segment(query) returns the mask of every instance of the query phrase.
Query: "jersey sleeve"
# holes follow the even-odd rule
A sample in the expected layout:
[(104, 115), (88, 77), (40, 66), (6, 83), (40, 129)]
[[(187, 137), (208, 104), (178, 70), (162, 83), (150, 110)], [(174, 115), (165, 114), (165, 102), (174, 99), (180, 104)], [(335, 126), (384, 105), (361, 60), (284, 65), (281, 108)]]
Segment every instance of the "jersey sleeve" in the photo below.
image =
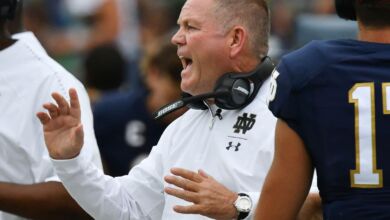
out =
[(268, 107), (275, 116), (283, 120), (293, 129), (300, 134), (300, 120), (303, 117), (306, 110), (302, 103), (308, 102), (302, 94), (302, 91), (306, 89), (311, 80), (318, 76), (321, 72), (322, 67), (328, 63), (324, 60), (323, 52), (319, 46), (320, 42), (312, 42), (303, 48), (284, 56), (272, 74), (271, 79), (271, 89), (269, 90), (268, 103)]
[(268, 99), (268, 106), (272, 113), (278, 118), (283, 120), (294, 130), (299, 133), (299, 104), (298, 106), (299, 98), (297, 93), (295, 90), (297, 85), (295, 85), (290, 73), (287, 69), (286, 65), (282, 61), (277, 67), (272, 74), (271, 83), (270, 95)]

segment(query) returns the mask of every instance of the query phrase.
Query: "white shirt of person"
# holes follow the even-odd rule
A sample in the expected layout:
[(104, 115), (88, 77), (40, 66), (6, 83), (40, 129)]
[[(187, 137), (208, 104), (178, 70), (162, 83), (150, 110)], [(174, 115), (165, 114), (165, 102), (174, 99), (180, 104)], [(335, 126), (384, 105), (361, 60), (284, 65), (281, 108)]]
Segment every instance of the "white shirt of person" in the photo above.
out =
[[(93, 129), (93, 123), (91, 110), (87, 94), (81, 83), (57, 63), (48, 56), (34, 35), (30, 32), (23, 32), (12, 37), (19, 40), (9, 47), (0, 51), (0, 107), (1, 111), (0, 118), (0, 182), (5, 182), (21, 184), (32, 184), (50, 181), (59, 181), (51, 163), (44, 141), (42, 127), (35, 113), (43, 110), (42, 103), (52, 102), (51, 93), (56, 91), (67, 97), (67, 92), (70, 87), (76, 88), (79, 93), (82, 111), (82, 120), (85, 127), (85, 137), (86, 145), (83, 149), (86, 162), (94, 165), (99, 169), (103, 169)], [(0, 220), (19, 220), (23, 218), (0, 211)]]
[[(158, 143), (152, 150), (149, 156), (125, 176), (114, 178), (105, 175), (83, 159), (83, 155), (67, 160), (52, 160), (59, 176), (71, 194), (76, 200), (90, 215), (99, 220), (112, 219), (120, 220), (125, 219), (139, 220), (144, 219), (160, 220), (199, 219), (209, 219), (200, 215), (179, 214), (173, 211), (173, 205), (191, 205), (187, 202), (166, 194), (162, 191), (168, 184), (163, 180), (164, 176), (169, 175), (169, 168), (178, 167), (195, 171), (202, 169), (221, 183), (234, 192), (242, 192), (250, 195), (255, 207), (259, 197), (261, 188), (273, 158), (274, 150), (274, 134), (276, 119), (267, 108), (266, 97), (269, 84), (269, 79), (264, 84), (251, 104), (240, 110), (223, 110), (221, 114), (222, 118), (214, 117), (209, 110), (190, 110), (169, 125), (161, 137)], [(253, 215), (253, 210), (247, 218), (251, 219)], [(212, 111), (216, 112), (216, 107), (212, 105)]]

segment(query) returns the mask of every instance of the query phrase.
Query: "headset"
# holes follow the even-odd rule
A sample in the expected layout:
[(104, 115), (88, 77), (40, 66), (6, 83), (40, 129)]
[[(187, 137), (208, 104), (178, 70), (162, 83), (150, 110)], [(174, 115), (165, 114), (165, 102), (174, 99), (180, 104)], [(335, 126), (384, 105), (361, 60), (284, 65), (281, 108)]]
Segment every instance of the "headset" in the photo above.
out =
[(19, 0), (0, 0), (0, 18), (5, 19), (13, 19), (15, 15), (15, 13)]
[(356, 0), (335, 0), (335, 3), (336, 11), (339, 17), (349, 20), (356, 20), (356, 13), (355, 8)]
[(271, 59), (267, 56), (262, 59), (262, 61), (252, 72), (239, 74), (234, 72), (226, 73), (218, 79), (214, 88), (213, 92), (194, 96), (188, 94), (184, 94), (182, 99), (167, 105), (166, 105), (153, 114), (154, 119), (158, 119), (174, 111), (186, 106), (190, 108), (203, 110), (208, 108), (204, 101), (210, 98), (214, 98), (216, 104), (219, 108), (229, 110), (240, 109), (252, 102), (264, 81), (270, 76), (275, 67)]

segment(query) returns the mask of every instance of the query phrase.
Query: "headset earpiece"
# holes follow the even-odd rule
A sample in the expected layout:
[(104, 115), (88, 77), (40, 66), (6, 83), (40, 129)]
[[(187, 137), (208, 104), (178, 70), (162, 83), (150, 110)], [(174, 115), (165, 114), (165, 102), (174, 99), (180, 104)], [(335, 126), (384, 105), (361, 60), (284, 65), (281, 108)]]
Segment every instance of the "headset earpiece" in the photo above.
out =
[(335, 5), (336, 11), (339, 17), (349, 20), (356, 20), (356, 13), (355, 8), (356, 0), (335, 0)]
[(224, 109), (237, 109), (244, 105), (251, 94), (250, 83), (249, 79), (243, 78), (237, 78), (238, 74), (228, 73), (222, 76), (216, 83), (215, 87), (214, 92), (226, 92), (227, 95), (220, 97), (215, 97), (215, 102), (218, 107)]
[(242, 108), (249, 104), (253, 100), (264, 81), (268, 78), (274, 69), (274, 65), (269, 57), (264, 57), (260, 65), (256, 67), (254, 71), (244, 74), (230, 73), (224, 74), (216, 83), (214, 90), (215, 93), (224, 92), (226, 95), (220, 97), (216, 97), (215, 100), (216, 105), (220, 108), (229, 110)]

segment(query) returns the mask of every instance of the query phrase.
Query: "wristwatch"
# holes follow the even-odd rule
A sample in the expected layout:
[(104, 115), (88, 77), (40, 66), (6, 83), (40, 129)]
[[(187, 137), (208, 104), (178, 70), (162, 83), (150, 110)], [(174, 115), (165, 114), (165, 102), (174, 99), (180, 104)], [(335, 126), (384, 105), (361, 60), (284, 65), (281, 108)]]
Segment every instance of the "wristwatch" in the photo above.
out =
[(234, 203), (234, 205), (238, 213), (238, 218), (236, 219), (240, 220), (245, 219), (249, 214), (251, 210), (252, 206), (252, 201), (248, 194), (242, 193), (238, 193), (238, 197)]

